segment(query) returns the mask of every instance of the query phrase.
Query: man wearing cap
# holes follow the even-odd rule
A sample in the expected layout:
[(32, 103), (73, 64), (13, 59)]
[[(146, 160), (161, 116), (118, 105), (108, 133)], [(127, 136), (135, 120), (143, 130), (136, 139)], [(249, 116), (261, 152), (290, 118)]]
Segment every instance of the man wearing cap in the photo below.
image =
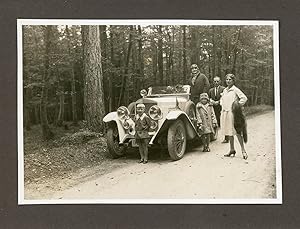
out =
[(191, 67), (191, 75), (190, 82), (189, 82), (191, 86), (191, 100), (196, 104), (198, 103), (199, 99), (199, 95), (202, 93), (208, 93), (210, 86), (208, 79), (203, 73), (201, 73), (197, 65), (198, 64), (192, 64)]
[(144, 163), (144, 164), (148, 162), (148, 149), (149, 137), (150, 139), (149, 132), (148, 134), (151, 124), (151, 120), (145, 113), (145, 105), (143, 104), (137, 104), (137, 111), (136, 109), (137, 114), (135, 117), (135, 129), (136, 131), (135, 136), (136, 142), (139, 146), (139, 151), (141, 159), (140, 158), (140, 163)]

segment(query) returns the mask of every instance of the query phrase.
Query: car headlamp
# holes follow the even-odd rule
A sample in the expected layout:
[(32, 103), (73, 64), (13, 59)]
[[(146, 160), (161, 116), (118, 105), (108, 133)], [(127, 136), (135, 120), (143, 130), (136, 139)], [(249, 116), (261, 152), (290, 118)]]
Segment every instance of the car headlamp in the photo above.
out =
[(126, 120), (124, 120), (124, 122), (122, 124), (124, 128), (124, 129), (128, 130), (130, 127), (130, 125), (128, 121)]
[(154, 120), (158, 120), (162, 118), (162, 114), (161, 109), (156, 105), (154, 105), (150, 107), (149, 112), (149, 116)]
[(142, 96), (144, 98), (147, 94), (147, 90), (143, 89), (140, 91), (141, 98)]
[(129, 114), (130, 114), (129, 110), (126, 108), (128, 107), (122, 106), (118, 108), (117, 111), (117, 115), (120, 120), (125, 120), (129, 118)]
[(156, 121), (151, 121), (151, 125), (150, 128), (154, 130), (158, 127), (158, 125)]

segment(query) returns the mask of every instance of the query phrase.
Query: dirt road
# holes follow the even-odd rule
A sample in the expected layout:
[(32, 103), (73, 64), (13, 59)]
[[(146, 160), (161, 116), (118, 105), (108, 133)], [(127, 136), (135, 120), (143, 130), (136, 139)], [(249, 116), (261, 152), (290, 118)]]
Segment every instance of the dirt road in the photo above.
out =
[(229, 149), (229, 144), (221, 144), (221, 138), (211, 144), (211, 152), (202, 153), (202, 147), (193, 148), (186, 153), (183, 159), (173, 162), (167, 157), (162, 158), (156, 157), (152, 158), (146, 165), (137, 163), (138, 157), (136, 153), (131, 158), (119, 159), (127, 161), (124, 165), (105, 174), (82, 179), (83, 181), (72, 187), (62, 186), (61, 191), (41, 196), (47, 199), (100, 199), (113, 198), (138, 199), (151, 198), (156, 199), (165, 198), (169, 199), (184, 198), (190, 199), (203, 198), (275, 198), (276, 193), (275, 168), (275, 143), (274, 112), (269, 112), (248, 119), (248, 131), (249, 141), (246, 145), (246, 149), (249, 157), (247, 161), (243, 160), (239, 145), (235, 142), (237, 153), (234, 158), (227, 158), (223, 156)]

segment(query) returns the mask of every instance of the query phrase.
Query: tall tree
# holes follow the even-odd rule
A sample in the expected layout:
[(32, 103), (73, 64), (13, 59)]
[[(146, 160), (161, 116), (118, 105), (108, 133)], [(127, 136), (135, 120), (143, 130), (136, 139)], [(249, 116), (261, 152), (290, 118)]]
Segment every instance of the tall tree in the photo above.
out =
[(233, 47), (233, 63), (231, 71), (234, 74), (236, 74), (236, 64), (238, 52), (238, 45), (240, 38), (241, 31), (241, 27), (239, 27), (237, 31), (236, 40)]
[(47, 140), (52, 138), (54, 135), (50, 128), (48, 123), (47, 112), (47, 106), (48, 92), (50, 73), (50, 54), (52, 46), (51, 37), (51, 35), (53, 31), (53, 26), (49, 25), (48, 25), (44, 28), (44, 32), (45, 52), (44, 67), (43, 82), (41, 96), (41, 123), (43, 138)]
[(64, 103), (65, 105), (65, 93), (64, 89), (63, 82), (62, 80), (59, 80), (58, 85), (57, 95), (59, 96), (59, 110), (56, 124), (58, 125), (56, 126), (61, 126), (63, 125), (65, 109)]
[(71, 38), (68, 25), (67, 27), (66, 25), (66, 34), (68, 42), (68, 49), (69, 61), (71, 80), (71, 90), (72, 108), (72, 115), (73, 123), (76, 125), (78, 121), (77, 115), (77, 111), (76, 92), (76, 88), (75, 86), (76, 84), (74, 70), (74, 57), (73, 51), (71, 45)]
[(212, 26), (212, 38), (213, 52), (212, 57), (213, 55), (213, 62), (212, 73), (212, 77), (215, 77), (216, 75), (216, 58), (217, 60), (216, 51), (216, 33), (215, 26)]
[(121, 89), (120, 95), (119, 97), (118, 106), (120, 106), (123, 100), (124, 96), (125, 89), (127, 81), (128, 75), (128, 69), (131, 52), (132, 45), (133, 27), (131, 24), (130, 29), (129, 40), (127, 53), (126, 58), (124, 74), (122, 78)]
[(105, 109), (106, 113), (110, 111), (109, 108), (110, 99), (109, 86), (109, 76), (108, 71), (109, 65), (108, 67), (107, 48), (107, 34), (106, 29), (107, 31), (107, 26), (105, 25), (100, 25), (99, 27), (100, 31), (101, 45), (101, 55), (102, 63), (103, 81), (104, 88), (105, 102)]
[[(108, 80), (109, 88), (109, 111), (112, 111), (115, 107), (115, 98), (114, 91), (115, 93), (113, 82), (115, 74), (115, 71), (112, 71)], [(114, 41), (114, 33), (111, 27), (110, 28), (110, 40), (109, 38), (110, 46), (110, 62), (113, 69), (115, 66), (115, 58)]]
[(164, 80), (163, 73), (163, 42), (162, 27), (160, 24), (158, 27), (158, 76), (160, 85), (163, 85)]
[(142, 87), (144, 87), (144, 63), (143, 50), (142, 52), (143, 47), (142, 34), (142, 30), (140, 25), (138, 25), (138, 64), (139, 62), (138, 67), (139, 65), (138, 69), (139, 77), (138, 84), (139, 88)]
[(183, 82), (187, 82), (188, 77), (187, 68), (187, 53), (186, 55), (187, 50), (186, 33), (186, 28), (185, 24), (182, 28), (183, 32), (183, 78), (184, 76)]
[(102, 120), (104, 116), (105, 112), (104, 100), (103, 85), (103, 77), (101, 60), (101, 56), (100, 35), (99, 26), (87, 25), (89, 26), (82, 26), (83, 40), (84, 70), (85, 81), (84, 86), (84, 98), (85, 114), (85, 118), (87, 122), (88, 127), (90, 130), (100, 132), (104, 130), (104, 125)]
[(191, 41), (190, 45), (191, 55), (191, 63), (193, 64), (197, 64), (200, 68), (199, 64), (200, 60), (199, 51), (198, 42), (198, 38), (197, 27), (193, 26), (191, 28)]
[(157, 47), (154, 37), (151, 37), (151, 46), (152, 62), (152, 72), (154, 85), (151, 86), (153, 86), (157, 84), (158, 83), (157, 76), (157, 68), (158, 60)]

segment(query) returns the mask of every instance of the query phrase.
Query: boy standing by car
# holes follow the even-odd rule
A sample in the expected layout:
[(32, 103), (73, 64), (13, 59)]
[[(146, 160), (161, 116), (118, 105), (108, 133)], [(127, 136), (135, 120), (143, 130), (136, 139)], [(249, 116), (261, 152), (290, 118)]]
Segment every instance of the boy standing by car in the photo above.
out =
[(151, 121), (149, 117), (145, 114), (145, 105), (143, 104), (139, 104), (136, 106), (137, 110), (136, 111), (137, 113), (135, 117), (135, 129), (136, 131), (135, 136), (136, 142), (139, 146), (139, 150), (140, 156), (141, 158), (139, 163), (144, 163), (145, 165), (148, 161), (148, 145), (150, 136), (149, 133), (148, 134), (151, 125)]
[(217, 122), (213, 107), (209, 102), (209, 97), (207, 93), (204, 93), (200, 94), (200, 102), (198, 102), (196, 106), (197, 126), (199, 127), (201, 135), (203, 146), (203, 152), (209, 152), (210, 150), (209, 146), (210, 140), (210, 134), (215, 132), (214, 131), (214, 127), (218, 126), (217, 125)]

